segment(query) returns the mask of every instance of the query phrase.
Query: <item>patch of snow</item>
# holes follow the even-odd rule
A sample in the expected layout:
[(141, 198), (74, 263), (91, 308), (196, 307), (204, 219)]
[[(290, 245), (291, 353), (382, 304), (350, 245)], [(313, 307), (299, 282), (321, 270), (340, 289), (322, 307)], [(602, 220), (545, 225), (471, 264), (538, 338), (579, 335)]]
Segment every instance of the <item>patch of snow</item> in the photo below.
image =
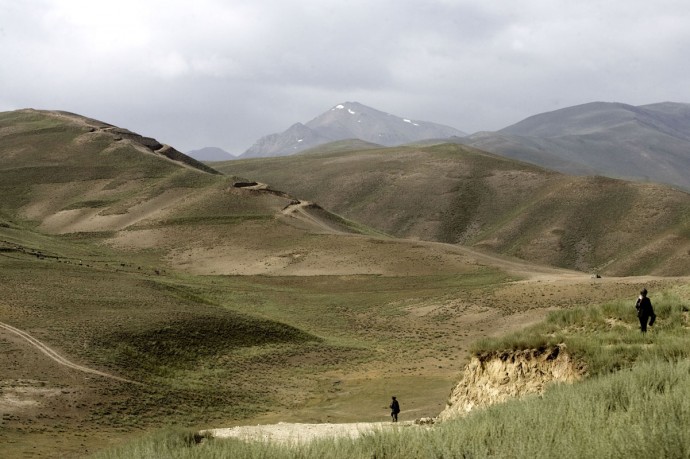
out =
[(348, 109), (348, 111), (349, 113), (354, 115), (355, 113), (356, 115), (356, 112), (350, 109)]
[(404, 122), (409, 123), (415, 126), (419, 126), (419, 124), (415, 123), (408, 119), (403, 119)]
[(346, 108), (341, 104), (340, 104), (334, 107), (334, 111), (335, 109), (339, 109), (340, 110)]
[(301, 142), (304, 140), (302, 139), (298, 139), (297, 142)]

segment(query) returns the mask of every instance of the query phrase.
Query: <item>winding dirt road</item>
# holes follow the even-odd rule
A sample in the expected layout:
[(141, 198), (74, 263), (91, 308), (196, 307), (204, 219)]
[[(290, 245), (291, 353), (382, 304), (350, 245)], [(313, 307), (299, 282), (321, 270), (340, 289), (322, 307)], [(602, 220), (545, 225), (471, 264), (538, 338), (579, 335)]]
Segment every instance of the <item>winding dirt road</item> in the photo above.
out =
[(96, 375), (123, 382), (134, 384), (142, 384), (135, 381), (113, 375), (94, 369), (80, 365), (74, 363), (59, 354), (51, 348), (26, 332), (3, 322), (0, 322), (0, 329), (3, 329), (17, 335), (27, 341), (33, 346), (60, 365), (82, 372)]

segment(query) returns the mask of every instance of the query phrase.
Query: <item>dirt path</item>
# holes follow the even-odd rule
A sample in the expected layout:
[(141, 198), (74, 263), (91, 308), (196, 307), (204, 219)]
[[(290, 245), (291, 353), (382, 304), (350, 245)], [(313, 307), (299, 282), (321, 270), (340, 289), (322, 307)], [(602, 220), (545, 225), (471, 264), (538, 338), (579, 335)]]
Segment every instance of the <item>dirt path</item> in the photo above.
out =
[(589, 278), (589, 274), (573, 270), (537, 264), (517, 258), (484, 252), (471, 247), (441, 242), (414, 240), (414, 244), (442, 248), (450, 252), (461, 254), (473, 259), (477, 262), (485, 265), (499, 267), (507, 272), (511, 274), (515, 274), (530, 280), (543, 279), (557, 279), (561, 280), (570, 279), (578, 279)]
[(298, 201), (298, 203), (290, 204), (280, 212), (284, 215), (288, 215), (314, 225), (314, 226), (322, 229), (331, 234), (338, 234), (342, 235), (346, 233), (330, 226), (324, 221), (310, 214), (307, 210), (309, 207), (314, 205), (314, 203), (309, 201)]
[(223, 428), (207, 430), (200, 433), (209, 433), (215, 438), (235, 438), (246, 441), (267, 441), (285, 444), (302, 444), (321, 438), (350, 438), (354, 439), (366, 434), (376, 432), (384, 429), (399, 428), (420, 428), (413, 421), (395, 423), (387, 422), (347, 423), (333, 424), (327, 423), (315, 424), (293, 423), (284, 423), (250, 426), (239, 426), (231, 428)]
[(17, 328), (2, 322), (0, 322), (0, 328), (17, 335), (27, 341), (33, 346), (39, 350), (44, 354), (59, 364), (81, 372), (93, 374), (123, 382), (135, 384), (140, 384), (140, 383), (110, 374), (94, 369), (73, 363), (59, 354), (51, 348), (29, 334)]

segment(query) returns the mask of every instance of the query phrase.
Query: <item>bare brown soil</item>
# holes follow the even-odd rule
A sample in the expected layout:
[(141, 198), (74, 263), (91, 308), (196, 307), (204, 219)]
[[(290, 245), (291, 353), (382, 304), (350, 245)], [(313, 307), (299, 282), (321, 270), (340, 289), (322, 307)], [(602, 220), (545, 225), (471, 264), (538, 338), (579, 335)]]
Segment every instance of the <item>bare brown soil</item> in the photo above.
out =
[(548, 385), (555, 383), (572, 383), (582, 378), (585, 372), (583, 367), (579, 365), (569, 356), (565, 347), (561, 345), (548, 349), (489, 353), (485, 355), (474, 356), (465, 368), (462, 379), (452, 390), (446, 407), (439, 415), (439, 420), (446, 420), (465, 415), (470, 411), (506, 401), (512, 398), (518, 398), (531, 394), (542, 394)]

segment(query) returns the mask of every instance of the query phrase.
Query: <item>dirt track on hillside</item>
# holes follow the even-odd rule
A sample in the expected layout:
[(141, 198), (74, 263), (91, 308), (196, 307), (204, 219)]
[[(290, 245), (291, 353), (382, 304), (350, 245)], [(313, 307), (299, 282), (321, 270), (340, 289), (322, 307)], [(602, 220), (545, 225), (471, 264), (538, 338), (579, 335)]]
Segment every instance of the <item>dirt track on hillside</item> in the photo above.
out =
[(345, 234), (345, 233), (328, 225), (324, 220), (315, 217), (306, 210), (309, 206), (313, 206), (314, 203), (307, 201), (299, 201), (296, 203), (291, 203), (280, 212), (285, 215), (297, 218), (310, 224), (317, 228), (320, 228), (331, 234)]
[(141, 384), (131, 380), (113, 375), (94, 369), (73, 363), (59, 354), (51, 348), (29, 334), (17, 328), (5, 323), (0, 322), (0, 328), (12, 333), (22, 338), (58, 364), (81, 372), (88, 373), (123, 382), (135, 384)]

